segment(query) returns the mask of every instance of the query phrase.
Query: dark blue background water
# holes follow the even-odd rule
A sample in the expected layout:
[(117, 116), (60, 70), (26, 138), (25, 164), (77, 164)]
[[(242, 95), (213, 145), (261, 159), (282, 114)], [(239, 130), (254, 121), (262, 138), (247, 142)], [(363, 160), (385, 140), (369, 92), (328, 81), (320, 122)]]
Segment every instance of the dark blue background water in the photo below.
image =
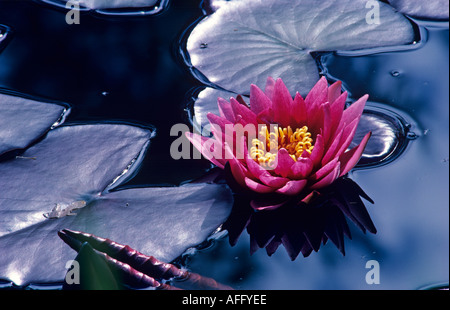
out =
[[(376, 235), (364, 235), (350, 224), (353, 240), (346, 240), (346, 257), (330, 243), (308, 258), (299, 257), (292, 263), (282, 247), (270, 258), (261, 250), (249, 256), (249, 236), (244, 232), (236, 246), (230, 248), (226, 236), (217, 240), (212, 247), (197, 253), (185, 261), (188, 268), (238, 288), (257, 289), (411, 289), (448, 282), (449, 244), (449, 199), (448, 190), (449, 164), (448, 143), (449, 139), (448, 50), (449, 38), (448, 25), (421, 24), (423, 28), (421, 42), (413, 49), (392, 53), (384, 53), (368, 56), (326, 55), (322, 60), (330, 76), (341, 79), (354, 98), (369, 92), (371, 100), (400, 114), (411, 126), (411, 130), (416, 136), (402, 155), (388, 165), (354, 172), (350, 175), (375, 201), (374, 205), (366, 204), (378, 231)], [(141, 170), (130, 184), (175, 184), (201, 176), (210, 164), (204, 160), (175, 161), (170, 157), (169, 148), (174, 138), (168, 134), (175, 123), (189, 123), (184, 110), (189, 90), (201, 84), (192, 77), (178, 56), (178, 41), (182, 32), (201, 15), (199, 1), (173, 0), (168, 11), (160, 15), (127, 19), (114, 19), (82, 14), (80, 25), (66, 25), (64, 12), (30, 1), (0, 1), (0, 23), (12, 27), (14, 37), (0, 56), (0, 86), (38, 96), (68, 102), (73, 108), (69, 120), (74, 122), (116, 120), (149, 124), (156, 126), (157, 132)], [(381, 278), (380, 285), (367, 285), (365, 263), (372, 258), (380, 262)]]

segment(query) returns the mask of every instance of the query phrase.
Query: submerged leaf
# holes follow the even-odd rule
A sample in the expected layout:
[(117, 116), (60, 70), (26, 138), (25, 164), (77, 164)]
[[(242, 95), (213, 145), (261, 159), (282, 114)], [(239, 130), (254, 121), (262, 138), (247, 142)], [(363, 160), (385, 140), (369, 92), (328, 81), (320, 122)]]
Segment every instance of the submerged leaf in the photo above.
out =
[(414, 33), (411, 23), (402, 15), (397, 13), (388, 5), (377, 1), (382, 18), (379, 24), (368, 21), (370, 10), (366, 7), (367, 1), (359, 0), (319, 1), (307, 0), (250, 0), (248, 1), (232, 1), (223, 6), (213, 14), (204, 18), (192, 31), (187, 41), (187, 50), (191, 65), (212, 83), (227, 90), (245, 95), (251, 82), (263, 89), (267, 76), (282, 77), (288, 89), (298, 91), (303, 94), (310, 90), (319, 77), (315, 59), (311, 56), (311, 52), (366, 49), (376, 47), (409, 44), (414, 40)]
[(9, 151), (26, 148), (33, 142), (42, 136), (53, 126), (64, 121), (64, 119), (69, 113), (71, 109), (66, 105), (48, 102), (39, 101), (27, 98), (13, 92), (0, 89), (0, 155)]

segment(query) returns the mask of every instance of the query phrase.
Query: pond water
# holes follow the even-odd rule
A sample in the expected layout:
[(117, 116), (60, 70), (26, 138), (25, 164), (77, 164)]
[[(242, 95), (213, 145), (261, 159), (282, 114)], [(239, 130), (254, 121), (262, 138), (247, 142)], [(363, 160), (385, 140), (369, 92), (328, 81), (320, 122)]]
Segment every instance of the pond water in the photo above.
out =
[[(349, 176), (375, 201), (373, 205), (366, 202), (367, 209), (377, 229), (377, 234), (363, 233), (349, 222), (352, 238), (345, 240), (345, 257), (330, 241), (308, 257), (300, 256), (293, 262), (281, 246), (270, 258), (263, 248), (250, 255), (250, 238), (244, 231), (235, 245), (230, 247), (226, 233), (220, 233), (201, 250), (187, 254), (177, 261), (191, 270), (238, 289), (418, 289), (448, 283), (449, 265), (449, 128), (448, 52), (449, 40), (448, 24), (420, 22), (421, 38), (415, 47), (392, 52), (383, 52), (367, 56), (355, 54), (331, 53), (321, 56), (324, 73), (331, 79), (340, 79), (352, 98), (358, 98), (366, 93), (370, 95), (370, 105), (387, 109), (402, 117), (409, 126), (409, 142), (405, 150), (390, 162), (376, 167), (355, 169)], [(83, 12), (80, 25), (66, 25), (64, 12), (30, 1), (7, 1), (0, 4), (0, 23), (10, 26), (14, 37), (0, 55), (0, 86), (36, 96), (67, 102), (72, 106), (70, 122), (117, 120), (155, 126), (157, 134), (139, 172), (128, 185), (175, 185), (202, 176), (211, 165), (205, 160), (173, 160), (169, 151), (174, 138), (170, 136), (170, 128), (177, 123), (189, 123), (186, 107), (190, 90), (203, 85), (192, 76), (179, 55), (178, 45), (182, 32), (202, 16), (199, 0), (174, 0), (166, 12), (154, 16), (127, 18), (100, 17)], [(380, 284), (366, 284), (366, 262), (376, 259), (380, 269)]]

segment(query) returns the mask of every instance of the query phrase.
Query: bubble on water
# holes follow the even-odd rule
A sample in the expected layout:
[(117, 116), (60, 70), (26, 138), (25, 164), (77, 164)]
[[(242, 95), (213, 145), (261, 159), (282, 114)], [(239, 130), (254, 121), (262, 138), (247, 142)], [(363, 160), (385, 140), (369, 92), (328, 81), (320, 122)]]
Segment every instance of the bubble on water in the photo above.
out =
[(371, 131), (372, 135), (369, 140), (358, 164), (357, 167), (370, 167), (382, 165), (392, 161), (400, 155), (406, 147), (409, 141), (414, 139), (417, 135), (410, 131), (411, 125), (404, 120), (401, 116), (389, 109), (382, 107), (367, 105), (362, 116), (353, 140), (350, 146), (352, 148), (359, 144), (359, 143), (367, 132)]
[(389, 73), (394, 77), (399, 77), (401, 74), (401, 72), (397, 70), (394, 70)]

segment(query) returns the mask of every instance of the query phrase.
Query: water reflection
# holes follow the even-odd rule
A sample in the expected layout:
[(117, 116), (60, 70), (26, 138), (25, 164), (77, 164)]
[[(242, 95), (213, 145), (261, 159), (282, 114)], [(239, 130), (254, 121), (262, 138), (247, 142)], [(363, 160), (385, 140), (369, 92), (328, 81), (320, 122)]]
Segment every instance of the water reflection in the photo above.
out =
[[(283, 202), (281, 206), (274, 210), (267, 210), (256, 212), (251, 205), (255, 203), (255, 196), (240, 193), (236, 194), (232, 211), (228, 219), (222, 227), (228, 231), (230, 244), (234, 246), (245, 229), (250, 236), (250, 250), (252, 254), (259, 249), (264, 248), (269, 256), (273, 254), (278, 249), (280, 245), (284, 246), (291, 260), (295, 260), (300, 253), (305, 257), (309, 256), (313, 251), (318, 251), (329, 239), (345, 256), (344, 236), (351, 238), (350, 230), (347, 223), (347, 218), (355, 223), (364, 233), (368, 231), (375, 234), (376, 229), (361, 197), (373, 204), (373, 201), (359, 186), (356, 182), (346, 177), (341, 177), (328, 187), (315, 192), (308, 203), (293, 199)], [(260, 195), (259, 199), (265, 199)], [(274, 197), (267, 197), (268, 200)]]
[(8, 38), (9, 40), (10, 34), (10, 28), (4, 25), (1, 25), (0, 23), (0, 53), (6, 45)]

